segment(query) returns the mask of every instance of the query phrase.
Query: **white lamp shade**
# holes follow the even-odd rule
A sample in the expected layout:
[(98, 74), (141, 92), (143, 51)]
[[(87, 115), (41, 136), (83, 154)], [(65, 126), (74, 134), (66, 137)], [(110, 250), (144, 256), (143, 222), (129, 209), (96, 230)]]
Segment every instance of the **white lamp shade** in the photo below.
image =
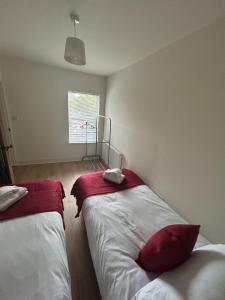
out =
[(66, 39), (65, 52), (64, 57), (66, 61), (76, 65), (84, 65), (86, 64), (85, 49), (84, 42), (81, 40), (75, 37), (69, 37)]

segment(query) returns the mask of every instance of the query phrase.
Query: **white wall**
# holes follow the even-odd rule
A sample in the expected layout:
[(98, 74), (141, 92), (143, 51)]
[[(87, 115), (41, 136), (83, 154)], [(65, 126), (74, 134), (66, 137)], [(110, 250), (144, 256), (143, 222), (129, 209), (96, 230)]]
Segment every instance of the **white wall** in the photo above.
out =
[(112, 143), (125, 154), (128, 166), (142, 176), (148, 184), (190, 222), (201, 224), (203, 233), (214, 242), (225, 242), (225, 100), (225, 17), (199, 31), (173, 44), (151, 56), (109, 78), (106, 103), (106, 114), (112, 118)]
[(100, 108), (100, 112), (104, 114), (105, 93), (106, 79), (103, 77), (75, 71), (71, 71), (45, 65), (33, 63), (18, 59), (3, 57), (1, 59), (2, 71), (10, 114), (12, 120), (16, 159), (16, 164), (21, 164), (45, 162), (60, 161), (80, 160), (84, 153), (85, 149), (83, 145), (68, 144), (67, 92), (70, 90), (99, 94), (101, 99)]

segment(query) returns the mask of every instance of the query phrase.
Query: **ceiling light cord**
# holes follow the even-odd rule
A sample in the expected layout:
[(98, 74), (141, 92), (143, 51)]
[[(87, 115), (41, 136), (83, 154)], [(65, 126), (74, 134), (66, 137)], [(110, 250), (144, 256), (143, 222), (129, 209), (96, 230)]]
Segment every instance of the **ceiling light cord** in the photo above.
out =
[(74, 18), (73, 22), (74, 20), (74, 37), (76, 37), (76, 22)]

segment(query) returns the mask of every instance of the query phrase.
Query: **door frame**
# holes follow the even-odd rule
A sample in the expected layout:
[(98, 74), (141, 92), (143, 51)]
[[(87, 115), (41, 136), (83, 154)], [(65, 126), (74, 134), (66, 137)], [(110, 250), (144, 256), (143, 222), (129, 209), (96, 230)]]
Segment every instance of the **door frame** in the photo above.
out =
[(12, 145), (13, 147), (8, 151), (8, 155), (7, 156), (10, 167), (14, 165), (15, 165), (16, 160), (15, 155), (15, 148), (12, 134), (12, 127), (10, 122), (6, 100), (4, 87), (2, 82), (0, 80), (0, 122), (1, 130), (3, 138), (5, 145)]
[(10, 184), (13, 182), (14, 182), (14, 178), (12, 168), (9, 163), (7, 150), (5, 148), (4, 150), (5, 144), (3, 140), (3, 137), (1, 129), (1, 125), (0, 128), (0, 148), (1, 146), (0, 153), (1, 158), (0, 156), (1, 164), (0, 162), (1, 172), (0, 185)]

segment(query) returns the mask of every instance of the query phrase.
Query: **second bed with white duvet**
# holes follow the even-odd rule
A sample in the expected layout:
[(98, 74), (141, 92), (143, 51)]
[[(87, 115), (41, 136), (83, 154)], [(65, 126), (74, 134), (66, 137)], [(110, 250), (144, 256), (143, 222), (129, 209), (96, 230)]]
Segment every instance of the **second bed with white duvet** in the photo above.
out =
[[(101, 294), (103, 300), (129, 300), (133, 298), (138, 291), (158, 276), (159, 274), (147, 272), (138, 266), (135, 261), (139, 251), (148, 239), (152, 235), (161, 228), (170, 224), (185, 223), (187, 222), (175, 212), (145, 185), (141, 185), (136, 187), (119, 192), (101, 195), (91, 196), (85, 199), (82, 209), (86, 227), (91, 254)], [(208, 240), (199, 235), (195, 248), (209, 244)]]

